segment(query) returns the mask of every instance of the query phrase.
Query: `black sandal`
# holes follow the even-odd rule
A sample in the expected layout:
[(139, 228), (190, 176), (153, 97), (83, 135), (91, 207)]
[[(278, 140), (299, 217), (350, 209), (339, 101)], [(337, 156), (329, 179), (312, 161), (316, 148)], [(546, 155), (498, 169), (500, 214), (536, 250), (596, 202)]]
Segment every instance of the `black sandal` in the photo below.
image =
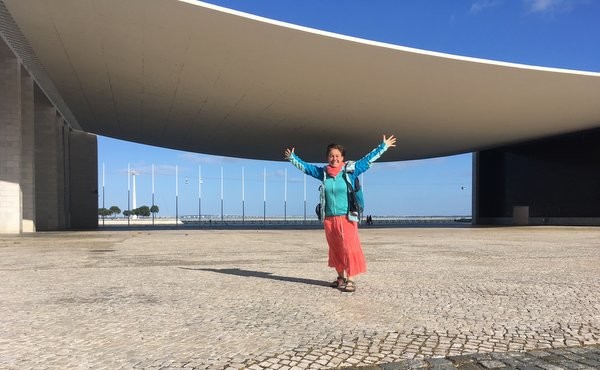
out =
[(338, 278), (331, 283), (330, 284), (329, 286), (333, 288), (340, 288), (343, 286), (345, 286), (346, 280), (344, 277), (340, 276), (338, 276)]
[(356, 284), (351, 280), (346, 280), (345, 285), (340, 289), (344, 292), (355, 292), (356, 290)]

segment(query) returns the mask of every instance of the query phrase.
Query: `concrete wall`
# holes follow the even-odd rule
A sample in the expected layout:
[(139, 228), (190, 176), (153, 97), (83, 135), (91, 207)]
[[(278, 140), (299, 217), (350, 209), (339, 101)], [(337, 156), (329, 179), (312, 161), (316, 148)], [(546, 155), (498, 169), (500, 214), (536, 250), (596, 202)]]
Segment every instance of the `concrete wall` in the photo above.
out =
[(60, 208), (59, 203), (59, 184), (58, 179), (59, 175), (58, 148), (58, 121), (57, 111), (39, 88), (35, 88), (35, 128), (36, 132), (35, 139), (35, 165), (36, 171), (35, 176), (36, 198), (36, 224), (38, 230), (56, 230), (60, 228), (58, 212)]
[(32, 232), (36, 231), (35, 218), (35, 140), (34, 117), (34, 84), (32, 79), (25, 69), (21, 67), (21, 177), (20, 182), (22, 201), (22, 209), (21, 232)]
[(30, 232), (38, 230), (58, 230), (70, 228), (97, 228), (97, 141), (94, 135), (73, 131), (54, 106), (5, 43), (0, 38), (0, 234)]
[(475, 224), (524, 224), (535, 225), (544, 224), (567, 225), (600, 225), (600, 129), (592, 130), (479, 152), (474, 160), (474, 199), (473, 218)]
[(96, 228), (98, 225), (98, 182), (97, 159), (97, 140), (96, 136), (80, 131), (70, 131), (70, 148), (70, 203), (71, 207), (70, 212), (71, 228), (76, 229), (85, 229)]
[(22, 214), (20, 181), (21, 177), (21, 108), (21, 68), (18, 61), (4, 43), (0, 41), (0, 165), (0, 233), (20, 233)]

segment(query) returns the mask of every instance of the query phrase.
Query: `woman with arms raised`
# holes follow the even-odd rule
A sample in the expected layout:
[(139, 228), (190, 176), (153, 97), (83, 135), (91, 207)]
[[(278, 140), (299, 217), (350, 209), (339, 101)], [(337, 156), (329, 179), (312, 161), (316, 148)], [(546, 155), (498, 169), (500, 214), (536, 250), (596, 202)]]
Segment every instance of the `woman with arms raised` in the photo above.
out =
[[(366, 272), (366, 263), (358, 235), (358, 220), (350, 208), (350, 203), (348, 199), (349, 186), (353, 186), (357, 177), (371, 167), (371, 163), (375, 162), (388, 148), (395, 147), (396, 139), (393, 134), (388, 138), (383, 134), (383, 141), (372, 151), (356, 162), (346, 161), (345, 156), (345, 149), (341, 145), (333, 144), (327, 145), (327, 165), (323, 167), (318, 167), (303, 161), (295, 153), (294, 148), (285, 150), (285, 158), (301, 171), (322, 181), (321, 192), (321, 213), (327, 242), (329, 246), (328, 261), (328, 266), (336, 269), (337, 279), (330, 285), (346, 292), (353, 292), (357, 289), (354, 279), (356, 275)], [(348, 173), (345, 179), (344, 172)]]

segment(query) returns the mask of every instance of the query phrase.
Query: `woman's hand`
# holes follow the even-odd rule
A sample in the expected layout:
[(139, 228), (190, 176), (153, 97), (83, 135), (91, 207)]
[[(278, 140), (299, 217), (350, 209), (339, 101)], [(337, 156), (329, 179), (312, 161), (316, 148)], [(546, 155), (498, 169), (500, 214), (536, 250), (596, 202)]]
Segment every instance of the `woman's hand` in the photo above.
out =
[(383, 142), (389, 147), (395, 147), (396, 139), (394, 136), (395, 135), (390, 135), (387, 139), (385, 133), (383, 136)]
[(283, 157), (287, 160), (289, 160), (289, 159), (293, 152), (294, 153), (295, 148), (292, 148), (291, 151), (288, 147), (288, 149), (286, 149), (284, 153), (285, 157)]

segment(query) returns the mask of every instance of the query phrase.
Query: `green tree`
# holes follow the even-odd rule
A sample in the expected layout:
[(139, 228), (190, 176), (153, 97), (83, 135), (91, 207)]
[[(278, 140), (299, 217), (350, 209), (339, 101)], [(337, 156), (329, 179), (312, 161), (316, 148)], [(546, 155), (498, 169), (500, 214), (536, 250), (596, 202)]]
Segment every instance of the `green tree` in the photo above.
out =
[(150, 207), (150, 212), (153, 214), (159, 213), (159, 207), (156, 205), (154, 205)]
[(105, 208), (99, 208), (98, 211), (98, 215), (104, 217), (109, 216), (111, 214), (110, 210), (109, 210)]
[(118, 214), (122, 213), (121, 212), (121, 209), (117, 206), (111, 206), (109, 209), (111, 216), (112, 214), (114, 219)]
[(144, 205), (144, 206), (137, 208), (133, 211), (135, 215), (141, 216), (145, 217), (150, 216), (150, 209), (149, 207)]
[(125, 217), (129, 217), (129, 216), (133, 215), (133, 212), (129, 210), (125, 210), (122, 212)]

